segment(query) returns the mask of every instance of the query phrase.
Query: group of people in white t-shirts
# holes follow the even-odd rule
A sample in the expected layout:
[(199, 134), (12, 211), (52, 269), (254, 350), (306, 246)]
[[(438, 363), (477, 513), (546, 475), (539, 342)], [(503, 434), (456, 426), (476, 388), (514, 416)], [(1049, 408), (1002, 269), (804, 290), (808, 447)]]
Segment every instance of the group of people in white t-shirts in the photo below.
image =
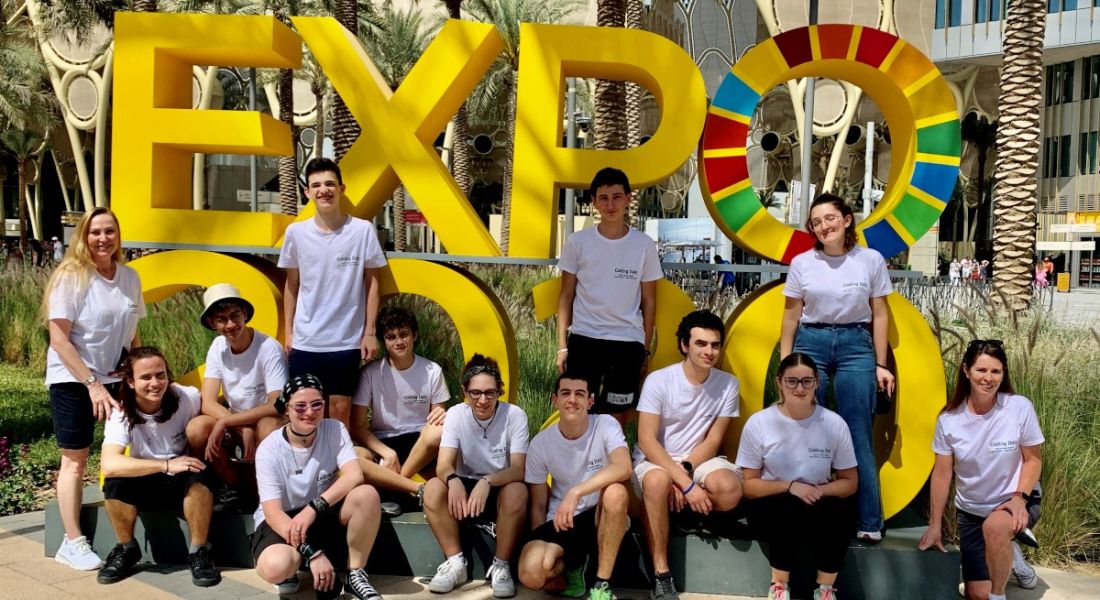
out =
[[(142, 557), (133, 535), (139, 510), (182, 509), (190, 530), (189, 561), (194, 584), (207, 587), (221, 581), (207, 540), (214, 508), (256, 501), (252, 549), (258, 573), (282, 594), (298, 590), (300, 572), (307, 569), (319, 597), (380, 598), (365, 571), (382, 516), (421, 506), (444, 556), (428, 588), (446, 594), (470, 577), (458, 532), (470, 524), (493, 534), (496, 554), (486, 574), (495, 598), (515, 595), (514, 575), (529, 588), (596, 600), (611, 600), (612, 571), (629, 524), (630, 497), (638, 496), (654, 579), (653, 600), (676, 600), (667, 546), (673, 513), (724, 514), (746, 501), (747, 521), (764, 544), (771, 568), (769, 598), (788, 599), (791, 573), (806, 547), (815, 555), (815, 600), (832, 599), (851, 536), (871, 544), (882, 539), (882, 511), (871, 434), (875, 390), (892, 393), (895, 381), (888, 362), (886, 297), (892, 290), (881, 254), (856, 244), (852, 210), (832, 195), (815, 199), (807, 226), (817, 246), (794, 259), (788, 278), (776, 383), (780, 400), (746, 420), (733, 462), (722, 454), (729, 428), (740, 411), (738, 378), (718, 369), (726, 339), (723, 320), (704, 310), (683, 316), (675, 340), (684, 360), (643, 376), (653, 337), (659, 264), (653, 244), (624, 223), (631, 186), (622, 171), (603, 169), (590, 187), (601, 224), (567, 239), (562, 259), (557, 380), (549, 394), (558, 418), (529, 441), (527, 415), (505, 401), (505, 381), (496, 360), (477, 354), (462, 368), (462, 401), (452, 405), (441, 367), (414, 352), (419, 329), (415, 316), (398, 306), (380, 309), (377, 269), (386, 264), (372, 226), (343, 213), (340, 168), (323, 158), (306, 166), (307, 192), (317, 216), (289, 227), (278, 263), (286, 269), (284, 345), (248, 325), (255, 309), (230, 283), (207, 288), (200, 322), (218, 334), (209, 350), (201, 390), (175, 383), (162, 352), (139, 344), (137, 321), (146, 313), (136, 272), (123, 264), (117, 218), (107, 209), (94, 209), (79, 224), (69, 253), (48, 284), (44, 304), (51, 342), (46, 376), (62, 460), (57, 489), (65, 535), (56, 559), (76, 569), (99, 569), (98, 582), (112, 583), (128, 576)], [(973, 341), (963, 358), (954, 395), (937, 422), (932, 517), (920, 547), (942, 547), (940, 528), (952, 472), (955, 476), (967, 597), (1001, 599), (1010, 573), (1024, 586), (1036, 583), (1013, 537), (1035, 521), (1042, 436), (1030, 402), (1012, 393), (1003, 346), (995, 340)], [(102, 561), (79, 530), (80, 482), (95, 419), (107, 419), (102, 457), (107, 509), (119, 543)], [(637, 442), (631, 456), (622, 424), (637, 414)], [(823, 406), (829, 382), (837, 399), (837, 413)], [(254, 461), (256, 487), (242, 466)]]
[(964, 257), (961, 261), (957, 258), (953, 258), (951, 262), (948, 266), (948, 275), (950, 284), (954, 286), (958, 286), (964, 281), (970, 281), (983, 280), (988, 278), (989, 261), (985, 260), (979, 261), (973, 258), (968, 257)]

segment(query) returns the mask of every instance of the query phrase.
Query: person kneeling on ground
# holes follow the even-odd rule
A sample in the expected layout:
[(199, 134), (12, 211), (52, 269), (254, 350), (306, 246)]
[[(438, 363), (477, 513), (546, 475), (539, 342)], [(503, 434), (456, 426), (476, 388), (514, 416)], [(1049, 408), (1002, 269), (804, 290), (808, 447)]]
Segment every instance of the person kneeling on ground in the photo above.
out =
[[(211, 561), (207, 540), (213, 505), (209, 473), (201, 460), (187, 455), (186, 429), (189, 421), (200, 413), (200, 395), (196, 388), (173, 383), (163, 354), (154, 347), (137, 347), (130, 352), (122, 367), (123, 386), (120, 395), (121, 411), (115, 411), (105, 425), (101, 459), (101, 467), (105, 476), (103, 491), (108, 515), (119, 542), (110, 553), (96, 578), (99, 583), (114, 583), (127, 577), (142, 555), (134, 536), (134, 529), (139, 510), (182, 510), (191, 536), (189, 561), (193, 584), (204, 587), (216, 585), (222, 577)], [(129, 456), (123, 453), (128, 445), (130, 449)]]
[(776, 382), (780, 391), (780, 401), (749, 417), (743, 430), (738, 450), (737, 463), (743, 470), (745, 496), (749, 499), (748, 523), (768, 545), (767, 556), (772, 569), (768, 600), (790, 600), (789, 578), (802, 549), (808, 547), (814, 550), (818, 584), (813, 600), (836, 600), (834, 584), (843, 564), (852, 531), (855, 527), (855, 506), (850, 498), (858, 488), (857, 462), (850, 432), (842, 416), (815, 403), (818, 367), (809, 355), (793, 351), (779, 363)]
[[(410, 312), (400, 307), (386, 307), (378, 314), (378, 329), (387, 352), (387, 357), (371, 363), (363, 369), (353, 401), (351, 420), (351, 435), (359, 445), (356, 449), (366, 482), (384, 489), (414, 494), (422, 500), (423, 484), (413, 479), (418, 473), (428, 480), (432, 475), (431, 465), (438, 453), (446, 410), (444, 404), (450, 399), (440, 365), (413, 352), (418, 333), (417, 318)], [(388, 511), (394, 515), (400, 508), (396, 506)], [(394, 502), (383, 503), (384, 511)]]
[(677, 332), (679, 349), (685, 360), (654, 372), (645, 381), (639, 402), (638, 443), (634, 452), (635, 487), (643, 501), (647, 541), (652, 555), (655, 578), (653, 600), (673, 600), (678, 597), (668, 561), (669, 511), (680, 512), (686, 507), (701, 515), (732, 510), (741, 499), (741, 482), (738, 469), (723, 456), (718, 455), (730, 421), (739, 415), (739, 383), (735, 377), (714, 367), (720, 359), (725, 327), (720, 318), (708, 311), (695, 311), (682, 318)]
[(311, 571), (318, 598), (337, 598), (342, 588), (335, 569), (348, 568), (345, 590), (360, 600), (382, 600), (369, 581), (364, 568), (379, 529), (380, 511), (377, 490), (364, 483), (348, 432), (340, 421), (323, 418), (326, 402), (320, 381), (312, 375), (305, 374), (289, 379), (277, 404), (288, 415), (289, 423), (262, 442), (257, 450), (256, 467), (260, 505), (256, 512), (252, 548), (258, 574), (267, 581), (276, 584), (279, 594), (294, 593), (298, 587), (297, 571), (304, 565)]
[[(220, 334), (212, 342), (207, 354), (202, 389), (202, 414), (188, 424), (187, 435), (192, 454), (204, 457), (226, 485), (217, 492), (216, 506), (231, 507), (239, 502), (237, 490), (241, 480), (229, 461), (231, 452), (223, 450), (223, 442), (230, 441), (242, 450), (242, 457), (245, 462), (253, 461), (257, 444), (283, 424), (284, 419), (273, 407), (287, 379), (287, 366), (281, 343), (247, 325), (254, 313), (253, 305), (243, 298), (235, 286), (226, 283), (212, 285), (204, 294), (205, 309), (200, 317), (200, 324)], [(228, 408), (219, 402), (220, 395), (225, 398)]]
[(496, 361), (477, 354), (464, 366), (463, 387), (467, 402), (451, 407), (445, 420), (436, 477), (427, 483), (424, 506), (427, 520), (446, 558), (430, 582), (429, 590), (436, 593), (446, 593), (467, 580), (467, 565), (459, 541), (459, 523), (471, 523), (490, 529), (497, 539), (493, 563), (486, 574), (496, 598), (513, 597), (516, 593), (509, 562), (522, 531), (528, 494), (523, 481), (528, 441), (528, 419), (521, 408), (498, 400), (503, 391), (503, 381)]
[[(609, 582), (622, 540), (629, 526), (627, 490), (623, 483), (631, 476), (630, 458), (622, 429), (611, 415), (589, 415), (594, 398), (585, 379), (567, 372), (557, 380), (552, 400), (560, 415), (559, 421), (534, 437), (529, 448), (525, 479), (530, 488), (531, 540), (521, 550), (519, 570), (520, 580), (527, 588), (559, 592), (565, 596), (579, 597), (585, 594), (585, 573), (589, 549), (597, 548), (598, 565), (595, 583), (589, 591), (589, 600), (613, 600)], [(553, 478), (553, 486), (547, 484), (547, 476)]]

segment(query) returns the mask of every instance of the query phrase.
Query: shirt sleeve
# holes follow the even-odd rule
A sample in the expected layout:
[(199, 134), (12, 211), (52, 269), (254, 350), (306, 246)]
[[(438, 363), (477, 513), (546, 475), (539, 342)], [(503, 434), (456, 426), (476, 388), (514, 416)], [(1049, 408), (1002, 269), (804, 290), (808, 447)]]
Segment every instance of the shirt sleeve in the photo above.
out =
[(76, 283), (73, 276), (63, 276), (58, 278), (48, 297), (48, 319), (64, 319), (70, 321), (75, 321), (79, 312), (79, 306), (82, 302), (82, 298), (78, 298), (76, 291)]
[(763, 459), (757, 423), (759, 422), (758, 416), (764, 413), (755, 413), (747, 422), (742, 431), (739, 443), (736, 461), (737, 465), (743, 468), (756, 469), (762, 469), (763, 465)]
[(335, 430), (336, 435), (334, 436), (336, 445), (337, 466), (341, 468), (350, 462), (357, 461), (357, 457), (347, 429), (344, 426), (342, 422), (330, 419), (332, 426)]
[(266, 394), (282, 390), (288, 378), (288, 367), (282, 348), (274, 339), (268, 338), (267, 342), (261, 350), (262, 354), (262, 365)]
[(220, 354), (221, 346), (220, 340), (225, 340), (219, 336), (211, 344), (208, 350), (205, 362), (204, 379), (215, 379), (219, 380), (223, 379), (223, 367)]
[(944, 422), (946, 415), (941, 414), (937, 419), (932, 445), (932, 449), (936, 454), (948, 456), (955, 454), (946, 438)]
[(373, 396), (373, 371), (383, 362), (379, 361), (375, 361), (364, 368), (358, 382), (357, 388), (353, 398), (353, 404), (358, 406), (371, 407)]
[(833, 427), (834, 431), (833, 435), (836, 441), (832, 465), (835, 470), (850, 469), (858, 465), (850, 432), (846, 424), (841, 417), (836, 419)]
[(529, 484), (545, 484), (549, 475), (548, 466), (543, 458), (542, 445), (537, 437), (532, 442), (528, 450), (527, 459), (525, 465), (525, 482)]
[[(140, 277), (136, 271), (130, 267), (126, 267), (130, 275), (129, 280), (131, 286), (128, 295), (137, 307), (137, 314), (139, 319), (143, 318), (147, 316), (147, 308), (144, 299)], [(131, 340), (126, 340), (127, 345)]]
[(283, 476), (279, 472), (277, 454), (279, 448), (273, 439), (269, 444), (261, 443), (257, 450), (255, 458), (255, 467), (259, 500), (261, 504), (266, 501), (282, 498), (282, 486)]
[(723, 399), (718, 415), (720, 417), (739, 417), (739, 381), (736, 377), (732, 377), (732, 382), (727, 388), (725, 397)]
[(871, 298), (877, 298), (884, 297), (890, 294), (893, 290), (885, 260), (877, 251), (873, 255), (874, 259), (872, 269), (870, 275), (870, 280)]
[(458, 449), (461, 435), (458, 421), (460, 417), (459, 409), (463, 406), (462, 403), (448, 409), (444, 422), (440, 446), (442, 447)]
[(517, 408), (509, 411), (509, 421), (508, 419), (510, 446), (509, 454), (527, 454), (529, 446), (528, 420), (524, 411)]
[(445, 403), (450, 399), (450, 395), (445, 383), (441, 367), (437, 364), (433, 363), (433, 367), (431, 373), (431, 404), (433, 405)]
[(799, 266), (801, 262), (797, 256), (792, 261), (789, 268), (783, 290), (783, 295), (786, 297), (801, 299), (805, 297), (805, 294), (801, 280), (802, 278)]
[(364, 236), (364, 243), (363, 254), (365, 258), (364, 263), (365, 268), (380, 268), (386, 266), (387, 260), (382, 249), (372, 222), (365, 220), (365, 225), (367, 228), (367, 235)]
[(1021, 424), (1021, 432), (1019, 444), (1021, 447), (1038, 445), (1043, 443), (1045, 439), (1040, 427), (1037, 416), (1032, 403), (1026, 398), (1020, 397), (1022, 405)]
[(664, 379), (663, 374), (659, 372), (655, 372), (644, 380), (636, 411), (660, 416), (662, 413), (662, 402), (661, 393), (659, 389)]
[(297, 258), (294, 237), (295, 227), (289, 226), (285, 232), (283, 243), (280, 250), (277, 266), (280, 268), (299, 268)]
[(656, 244), (648, 235), (641, 233), (649, 243), (646, 245), (644, 257), (641, 281), (646, 282), (654, 281), (662, 279), (664, 275), (661, 266)]
[(111, 444), (125, 447), (129, 445), (131, 440), (130, 429), (122, 411), (115, 410), (107, 421), (104, 428), (104, 434), (103, 445)]
[(622, 447), (627, 447), (626, 440), (621, 427), (615, 419), (609, 415), (599, 415), (598, 423), (600, 428), (605, 451), (609, 457), (611, 452), (616, 449)]
[(573, 274), (577, 274), (579, 269), (579, 253), (576, 247), (576, 242), (575, 237), (578, 233), (574, 233), (567, 237), (562, 247), (561, 253), (558, 260), (558, 267), (561, 271)]
[(187, 386), (175, 384), (177, 393), (181, 396), (192, 419), (201, 412), (201, 396), (198, 389), (192, 386)]

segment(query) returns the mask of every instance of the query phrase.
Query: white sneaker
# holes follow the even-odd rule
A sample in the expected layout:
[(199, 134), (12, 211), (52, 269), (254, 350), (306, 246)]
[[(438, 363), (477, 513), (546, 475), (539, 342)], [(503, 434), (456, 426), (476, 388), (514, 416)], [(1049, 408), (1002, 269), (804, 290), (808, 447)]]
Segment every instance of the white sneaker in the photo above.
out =
[(492, 593), (494, 598), (510, 598), (516, 596), (516, 590), (514, 582), (508, 568), (499, 567), (494, 563), (489, 569), (486, 578), (491, 583)]
[(55, 561), (74, 569), (84, 571), (96, 570), (102, 567), (104, 563), (91, 547), (85, 536), (81, 536), (71, 541), (63, 534), (63, 540), (55, 556)]
[(1037, 575), (1033, 567), (1027, 561), (1023, 554), (1019, 544), (1014, 541), (1012, 543), (1013, 557), (1012, 572), (1016, 579), (1019, 586), (1024, 589), (1034, 589), (1037, 585)]
[(467, 564), (464, 558), (446, 560), (437, 568), (437, 572), (430, 582), (429, 586), (429, 590), (434, 593), (449, 593), (458, 585), (462, 585), (468, 580), (467, 569)]

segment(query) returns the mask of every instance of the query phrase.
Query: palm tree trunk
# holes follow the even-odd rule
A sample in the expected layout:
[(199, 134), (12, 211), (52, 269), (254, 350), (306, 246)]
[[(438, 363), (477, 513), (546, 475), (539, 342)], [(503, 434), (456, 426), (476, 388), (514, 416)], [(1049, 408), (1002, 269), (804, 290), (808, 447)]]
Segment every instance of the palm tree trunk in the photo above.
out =
[[(334, 90), (333, 95), (333, 133), (334, 159), (339, 162), (354, 143), (361, 133), (361, 128), (350, 112), (338, 91)], [(355, 37), (358, 33), (358, 0), (336, 0), (334, 15), (337, 21), (342, 25)]]
[(315, 106), (316, 114), (314, 127), (315, 131), (312, 157), (317, 158), (321, 157), (323, 152), (323, 148), (325, 125), (325, 108), (324, 104), (325, 96), (325, 89), (314, 90), (315, 98)]
[(394, 249), (399, 252), (405, 252), (407, 240), (405, 215), (406, 205), (406, 191), (404, 185), (398, 185), (393, 195), (393, 216), (394, 238)]
[(26, 175), (27, 157), (23, 156), (18, 157), (18, 203), (19, 225), (19, 246), (25, 258), (28, 252), (27, 235), (28, 211), (26, 193), (27, 178)]
[(511, 201), (513, 173), (516, 103), (515, 71), (510, 71), (506, 74), (504, 87), (507, 99), (505, 121), (507, 129), (507, 135), (508, 143), (506, 151), (505, 166), (503, 177), (502, 214), (501, 237), (500, 242), (502, 254), (507, 257), (508, 253), (510, 230)]
[[(296, 215), (298, 211), (297, 168), (296, 154), (297, 144), (292, 144), (291, 155), (279, 157), (278, 164), (279, 192), (281, 212), (287, 215)], [(281, 69), (278, 87), (279, 119), (290, 126), (292, 133), (292, 139), (296, 140), (298, 135), (294, 135), (293, 112), (293, 71), (288, 69)]]
[(998, 104), (1001, 124), (997, 131), (996, 178), (994, 208), (995, 223), (993, 236), (995, 301), (999, 302), (1002, 294), (1012, 311), (1028, 309), (1030, 301), (1031, 268), (1036, 235), (1037, 171), (1041, 140), (1040, 120), (1042, 96), (1043, 68), (1042, 57), (1047, 5), (1043, 0), (1015, 0), (1007, 4), (1003, 42), (1003, 63)]
[[(628, 81), (625, 85), (625, 95), (626, 141), (627, 147), (637, 147), (641, 142), (641, 118), (642, 88), (634, 83)], [(625, 0), (625, 24), (627, 28), (639, 30), (643, 28), (643, 20), (641, 0)], [(632, 197), (627, 209), (627, 222), (630, 226), (637, 227), (640, 208), (640, 194), (635, 193)]]
[[(625, 149), (627, 145), (626, 100), (625, 85), (624, 81), (596, 79), (595, 116), (596, 134), (595, 149)], [(625, 11), (624, 0), (597, 0), (597, 25), (601, 27), (623, 27), (625, 22)]]
[(158, 12), (158, 4), (157, 0), (134, 0), (133, 5), (133, 12)]

